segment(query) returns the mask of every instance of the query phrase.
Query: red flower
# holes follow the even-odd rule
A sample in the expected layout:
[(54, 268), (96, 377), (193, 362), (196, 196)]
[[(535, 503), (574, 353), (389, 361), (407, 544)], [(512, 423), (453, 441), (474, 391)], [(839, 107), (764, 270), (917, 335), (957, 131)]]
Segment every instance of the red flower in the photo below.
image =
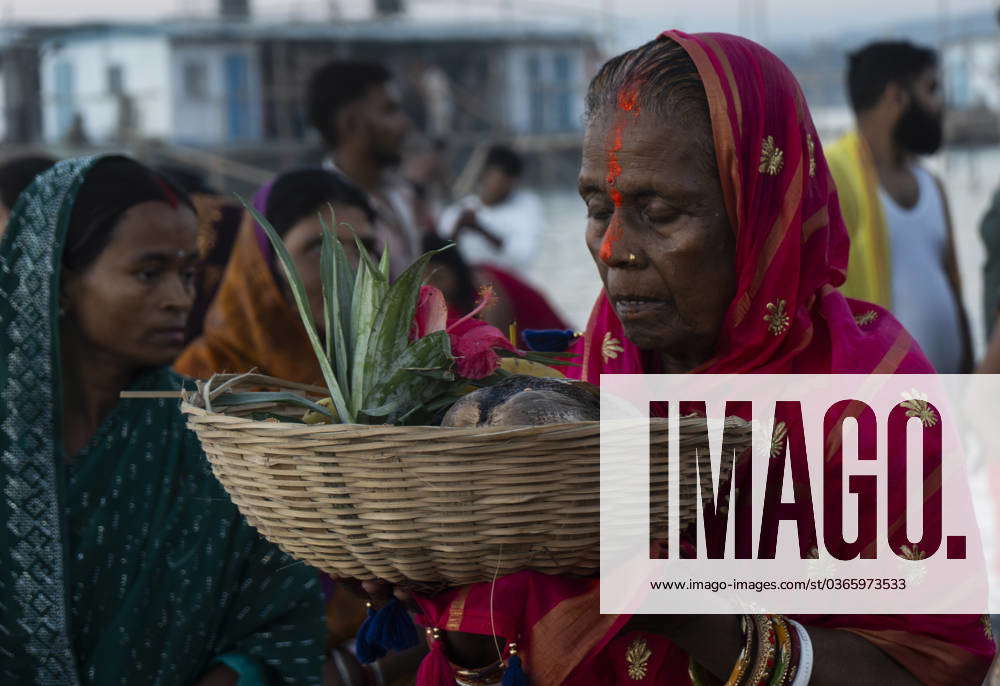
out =
[(447, 321), (447, 305), (441, 292), (432, 286), (422, 286), (409, 339), (414, 340), (444, 329), (449, 335), (452, 353), (456, 360), (457, 371), (460, 376), (469, 379), (478, 379), (487, 377), (494, 373), (500, 364), (500, 358), (495, 351), (496, 347), (516, 352), (515, 347), (499, 329), (474, 317), (493, 302), (494, 296), (491, 287), (484, 288), (477, 306), (465, 316), (451, 322)]
[(491, 287), (487, 286), (480, 291), (480, 300), (472, 311), (455, 322), (449, 324), (446, 330), (450, 336), (452, 352), (456, 359), (458, 375), (468, 379), (478, 379), (487, 377), (494, 373), (499, 366), (501, 360), (493, 348), (502, 348), (512, 351), (516, 351), (515, 347), (500, 330), (485, 322), (474, 317), (493, 302), (494, 294)]
[(410, 334), (411, 341), (421, 338), (437, 331), (445, 330), (447, 323), (447, 306), (443, 294), (435, 287), (425, 285), (421, 287), (418, 301)]
[(469, 379), (480, 379), (492, 375), (500, 365), (500, 359), (494, 348), (503, 348), (515, 352), (515, 348), (499, 329), (481, 320), (463, 318), (448, 327), (447, 331), (451, 340), (452, 354), (456, 357), (457, 371), (460, 376)]

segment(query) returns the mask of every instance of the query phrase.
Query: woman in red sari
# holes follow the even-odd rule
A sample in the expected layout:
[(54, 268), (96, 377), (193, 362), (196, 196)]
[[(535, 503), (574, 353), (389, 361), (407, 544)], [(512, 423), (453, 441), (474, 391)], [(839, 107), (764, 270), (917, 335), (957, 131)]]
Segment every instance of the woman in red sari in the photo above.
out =
[[(831, 176), (799, 85), (784, 64), (764, 48), (745, 39), (721, 34), (688, 35), (672, 30), (649, 44), (608, 61), (590, 85), (580, 191), (588, 209), (587, 240), (604, 284), (580, 346), (582, 378), (598, 384), (601, 373), (929, 373), (933, 370), (907, 332), (883, 308), (845, 298), (836, 290), (847, 269), (848, 241)], [(862, 615), (781, 617), (757, 626), (759, 635), (784, 632), (800, 670), (750, 679), (748, 673), (760, 656), (740, 654), (748, 626), (761, 619), (711, 615), (626, 617), (599, 614), (597, 582), (525, 572), (418, 600), (433, 649), (419, 676), (418, 685), (454, 683), (458, 667), (477, 667), (502, 655), (493, 668), (457, 676), (459, 683), (495, 683), (513, 644), (533, 686), (609, 684), (689, 684), (689, 668), (701, 683), (840, 684), (981, 684), (995, 652), (988, 624), (977, 615)]]

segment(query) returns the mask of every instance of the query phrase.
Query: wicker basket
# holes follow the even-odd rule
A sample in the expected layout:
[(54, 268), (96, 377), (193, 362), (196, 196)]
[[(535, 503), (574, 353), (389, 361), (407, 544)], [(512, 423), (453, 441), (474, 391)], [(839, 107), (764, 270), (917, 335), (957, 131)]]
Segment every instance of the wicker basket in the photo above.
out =
[[(381, 579), (425, 589), (481, 581), (527, 568), (554, 574), (589, 575), (598, 570), (600, 422), (590, 422), (532, 427), (449, 428), (310, 424), (252, 420), (250, 413), (302, 414), (302, 410), (271, 403), (212, 411), (212, 400), (223, 392), (263, 386), (321, 395), (322, 390), (252, 375), (248, 377), (217, 377), (182, 403), (191, 429), (197, 432), (215, 474), (242, 513), (259, 532), (288, 553), (338, 578)], [(666, 530), (666, 465), (656, 461), (652, 468), (652, 530)], [(683, 432), (693, 421), (682, 419), (681, 449), (708, 448), (704, 434)], [(654, 420), (650, 447), (667, 444), (666, 422)], [(681, 498), (682, 520), (693, 517), (695, 503)], [(750, 428), (741, 423), (739, 441), (750, 446)]]

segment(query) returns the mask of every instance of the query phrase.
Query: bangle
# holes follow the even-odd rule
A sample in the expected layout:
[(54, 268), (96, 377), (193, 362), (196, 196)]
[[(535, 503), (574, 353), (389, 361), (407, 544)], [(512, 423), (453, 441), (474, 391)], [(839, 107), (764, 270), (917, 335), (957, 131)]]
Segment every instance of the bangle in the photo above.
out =
[(774, 669), (775, 655), (775, 630), (773, 622), (769, 615), (755, 615), (752, 620), (756, 623), (757, 633), (757, 646), (755, 663), (748, 686), (762, 686), (767, 683)]
[(794, 679), (789, 686), (805, 686), (809, 683), (814, 659), (814, 652), (810, 637), (807, 631), (803, 625), (796, 621), (791, 619), (786, 619), (789, 625), (794, 629), (798, 639), (799, 649), (799, 654), (798, 669)]
[(798, 672), (801, 655), (801, 649), (798, 631), (792, 625), (792, 620), (786, 617), (781, 618), (788, 624), (791, 649), (791, 660), (785, 681), (785, 686), (790, 686), (795, 682)]
[[(724, 686), (736, 686), (742, 682), (749, 666), (754, 638), (754, 623), (745, 615), (740, 618), (740, 626), (743, 636), (743, 644), (732, 671)], [(689, 678), (693, 686), (705, 686), (706, 680), (703, 667), (691, 657), (688, 666)]]
[(752, 618), (747, 615), (742, 615), (740, 621), (740, 626), (743, 636), (743, 645), (739, 653), (735, 664), (729, 677), (725, 682), (725, 686), (740, 686), (743, 684), (751, 666), (751, 656), (754, 652), (755, 636), (755, 624)]
[(793, 655), (791, 634), (795, 632), (780, 615), (775, 615), (770, 618), (775, 630), (777, 646), (776, 651), (776, 659), (773, 674), (767, 686), (787, 686), (789, 679), (789, 674)]

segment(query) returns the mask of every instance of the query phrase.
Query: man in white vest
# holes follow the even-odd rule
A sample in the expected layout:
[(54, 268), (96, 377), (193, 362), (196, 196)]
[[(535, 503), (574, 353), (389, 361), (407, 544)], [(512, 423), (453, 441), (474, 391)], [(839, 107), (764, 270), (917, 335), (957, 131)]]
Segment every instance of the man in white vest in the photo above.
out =
[(848, 89), (858, 128), (827, 148), (827, 158), (836, 181), (841, 206), (852, 242), (844, 294), (887, 307), (908, 330), (940, 373), (971, 372), (972, 357), (968, 323), (964, 309), (949, 211), (943, 185), (920, 162), (920, 157), (936, 153), (942, 145), (944, 104), (936, 52), (905, 41), (872, 43), (849, 56)]

